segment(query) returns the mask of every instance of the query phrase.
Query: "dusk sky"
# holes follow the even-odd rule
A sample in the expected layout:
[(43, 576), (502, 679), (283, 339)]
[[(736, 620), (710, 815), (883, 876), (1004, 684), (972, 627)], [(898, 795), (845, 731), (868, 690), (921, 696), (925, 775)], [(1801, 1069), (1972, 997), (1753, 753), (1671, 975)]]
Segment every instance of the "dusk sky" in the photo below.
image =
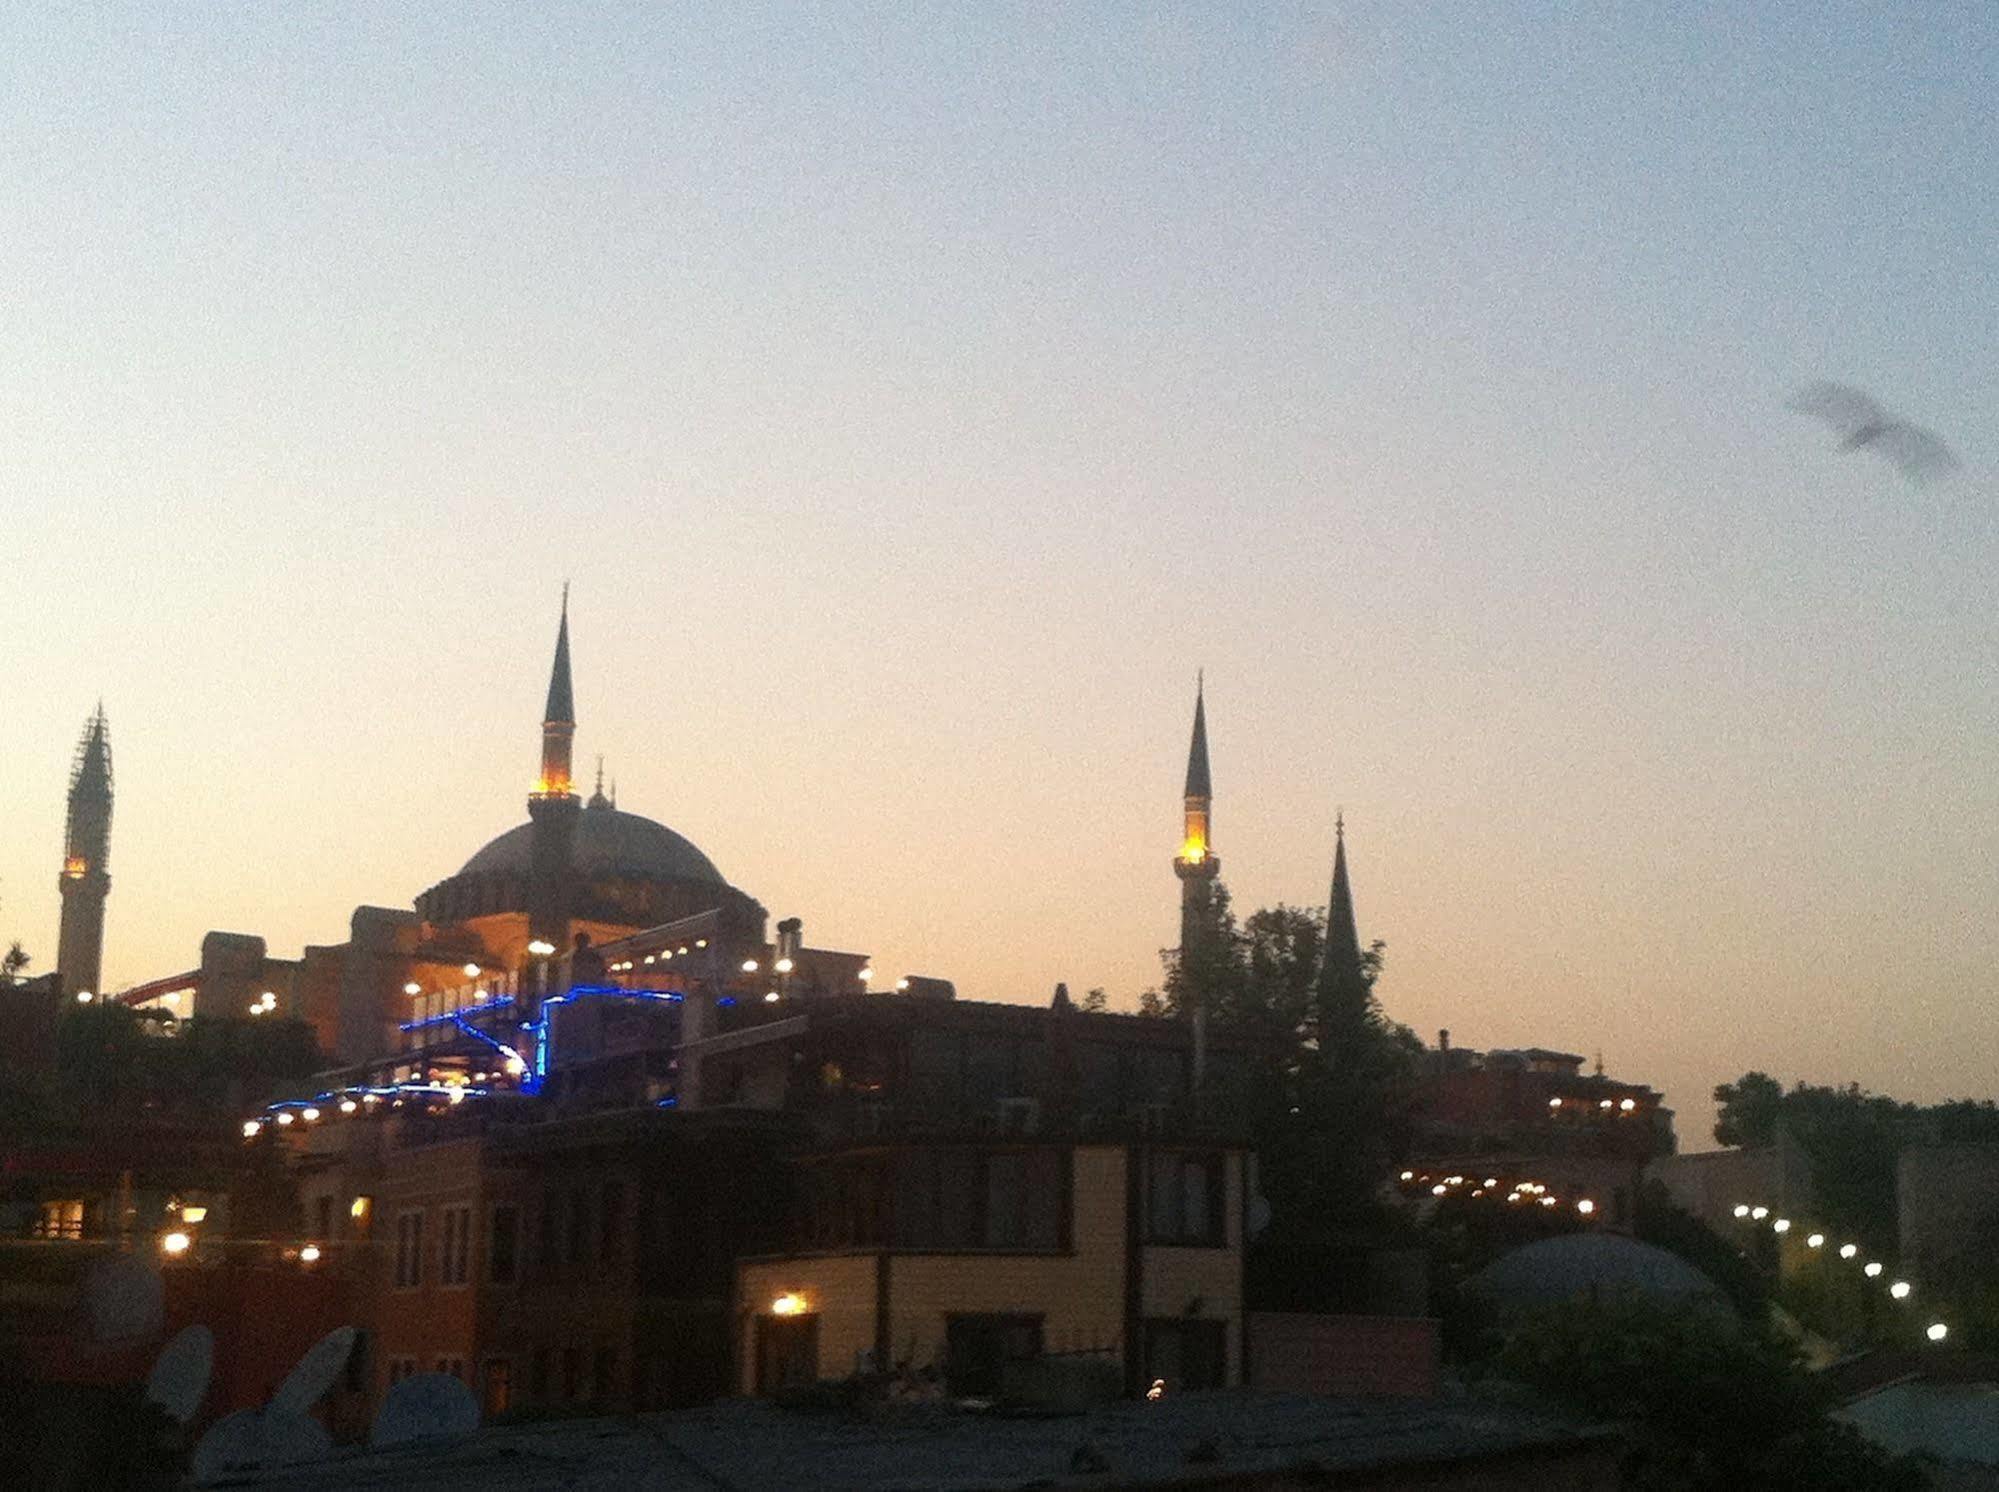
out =
[[(602, 752), (624, 807), (671, 824), (809, 941), (955, 980), (965, 997), (1046, 1002), (1057, 979), (1133, 1005), (1178, 929), (1172, 859), (1196, 668), (1207, 669), (1217, 848), (1238, 908), (1325, 900), (1336, 807), (1345, 806), (1362, 937), (1386, 939), (1385, 1008), (1431, 1039), (1602, 1052), (1612, 1073), (1664, 1088), (1688, 1149), (1707, 1148), (1708, 1089), (1748, 1068), (1924, 1098), (1994, 1095), (1999, 1054), (1999, 518), (1999, 9), (1974, 1), (1900, 6), (457, 6), (15, 9), (0, 18), (0, 475), (8, 564), (0, 595), (0, 935), (54, 962), (65, 772), (85, 716), (104, 698), (118, 770), (105, 972), (112, 987), (190, 967), (208, 928), (262, 933), (279, 955), (343, 938), (355, 904), (403, 905), (525, 814), (562, 581), (571, 580), (580, 769)], [(1783, 405), (1814, 378), (1848, 380), (1946, 437), (1964, 469), (1925, 490)]]

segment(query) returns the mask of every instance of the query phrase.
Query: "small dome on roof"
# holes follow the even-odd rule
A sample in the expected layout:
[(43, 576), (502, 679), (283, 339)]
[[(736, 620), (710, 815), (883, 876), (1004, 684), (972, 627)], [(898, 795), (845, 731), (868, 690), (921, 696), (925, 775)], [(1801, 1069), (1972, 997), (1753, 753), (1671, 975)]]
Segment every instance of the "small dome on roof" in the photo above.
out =
[[(620, 875), (644, 879), (693, 881), (723, 885), (725, 880), (707, 856), (683, 836), (650, 819), (615, 808), (599, 796), (577, 816), (571, 863), (582, 878)], [(489, 842), (463, 865), (460, 875), (502, 872), (525, 874), (529, 868), (532, 822), (517, 826)]]
[(1666, 1250), (1617, 1234), (1586, 1232), (1539, 1240), (1506, 1253), (1471, 1277), (1466, 1287), (1508, 1308), (1534, 1309), (1578, 1298), (1605, 1299), (1636, 1296), (1667, 1303), (1708, 1306), (1733, 1314), (1723, 1294), (1706, 1274)]

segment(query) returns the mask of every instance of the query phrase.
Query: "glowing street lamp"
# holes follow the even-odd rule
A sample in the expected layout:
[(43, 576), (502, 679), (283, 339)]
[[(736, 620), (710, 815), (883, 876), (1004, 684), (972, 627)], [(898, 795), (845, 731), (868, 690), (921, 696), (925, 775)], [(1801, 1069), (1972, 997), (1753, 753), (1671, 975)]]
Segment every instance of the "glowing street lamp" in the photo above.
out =
[(1906, 1281), (1897, 1281), (1890, 1285), (1890, 1294), (1893, 1299), (1900, 1300), (1908, 1298), (1913, 1287)]
[(1748, 1217), (1750, 1210), (1747, 1204), (1737, 1204), (1733, 1210), (1733, 1216), (1738, 1219), (1742, 1219)]
[(162, 1237), (160, 1246), (165, 1253), (171, 1256), (178, 1256), (185, 1253), (191, 1247), (192, 1239), (188, 1233), (181, 1231), (172, 1231)]
[(1926, 1332), (1927, 1339), (1933, 1342), (1942, 1342), (1948, 1334), (1948, 1327), (1942, 1322), (1931, 1323)]
[(1761, 1206), (1756, 1206), (1751, 1209), (1750, 1216), (1753, 1221), (1762, 1221), (1769, 1216), (1769, 1208)]
[(1826, 1237), (1821, 1233), (1813, 1233), (1806, 1238), (1807, 1248), (1816, 1249), (1822, 1248)]
[(787, 1317), (804, 1314), (808, 1309), (808, 1302), (802, 1294), (795, 1292), (784, 1292), (771, 1301), (771, 1313), (776, 1316)]
[(1851, 1260), (1858, 1254), (1857, 1245), (1849, 1243), (1842, 1246), (1839, 1250), (1839, 1255), (1842, 1259)]
[(1876, 1278), (1882, 1274), (1884, 1266), (1879, 1261), (1870, 1261), (1864, 1268), (1864, 1274), (1869, 1278)]
[(1791, 1221), (1780, 1217), (1773, 1222), (1773, 1231), (1779, 1234), (1787, 1233), (1791, 1227)]

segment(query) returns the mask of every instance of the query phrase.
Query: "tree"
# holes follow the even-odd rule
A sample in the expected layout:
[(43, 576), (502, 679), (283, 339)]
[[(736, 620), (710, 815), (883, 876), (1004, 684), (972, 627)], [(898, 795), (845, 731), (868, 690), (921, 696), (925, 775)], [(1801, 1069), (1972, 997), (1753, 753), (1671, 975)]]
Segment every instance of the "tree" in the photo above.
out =
[(1714, 1131), (1716, 1141), (1726, 1147), (1759, 1147), (1774, 1143), (1783, 1100), (1783, 1088), (1775, 1079), (1759, 1071), (1750, 1071), (1734, 1082), (1717, 1085), (1712, 1098), (1719, 1105)]
[(28, 967), (32, 960), (19, 941), (13, 941), (4, 955), (0, 955), (0, 979), (10, 983), (20, 979), (24, 970)]
[(1324, 912), (1284, 905), (1258, 910), (1238, 925), (1226, 887), (1216, 882), (1186, 948), (1163, 952), (1166, 975), (1157, 1008), (1168, 1015), (1202, 1008), (1214, 1037), (1230, 1039), (1241, 1068), (1224, 1100), (1258, 1153), (1262, 1192), (1271, 1205), (1271, 1224), (1251, 1255), (1252, 1288), (1260, 1300), (1297, 1308), (1324, 1308), (1330, 1256), (1360, 1236), (1378, 1232), (1383, 1222), (1375, 1193), (1388, 1165), (1387, 1141), (1394, 1115), (1412, 1076), (1421, 1041), (1383, 1016), (1373, 990), (1384, 960), (1379, 942), (1350, 967), (1329, 966)]
[(1513, 1325), (1487, 1365), (1500, 1377), (1542, 1392), (1589, 1419), (1626, 1424), (1625, 1486), (1662, 1489), (1733, 1489), (1749, 1487), (1916, 1489), (1927, 1485), (1919, 1468), (1908, 1458), (1890, 1458), (1826, 1416), (1830, 1401), (1822, 1384), (1805, 1372), (1794, 1348), (1752, 1325), (1738, 1325), (1715, 1315), (1642, 1299), (1604, 1303), (1583, 1301), (1537, 1313)]
[(1096, 987), (1087, 991), (1079, 1007), (1081, 1011), (1088, 1013), (1104, 1013), (1108, 1008), (1108, 998), (1106, 990), (1102, 987)]

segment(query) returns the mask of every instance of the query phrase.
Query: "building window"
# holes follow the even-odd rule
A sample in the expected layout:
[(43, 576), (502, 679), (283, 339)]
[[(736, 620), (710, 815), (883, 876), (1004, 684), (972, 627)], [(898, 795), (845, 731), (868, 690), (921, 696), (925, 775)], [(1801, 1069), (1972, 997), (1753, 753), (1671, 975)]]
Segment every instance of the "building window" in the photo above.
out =
[(34, 1236), (47, 1239), (81, 1239), (84, 1235), (84, 1217), (85, 1205), (82, 1200), (59, 1200), (41, 1203), (41, 1215), (34, 1228)]
[(579, 1189), (570, 1194), (565, 1259), (565, 1263), (572, 1267), (587, 1263), (587, 1240), (589, 1220), (589, 1199), (586, 1191)]
[(404, 1379), (415, 1375), (418, 1369), (416, 1360), (412, 1357), (397, 1357), (388, 1359), (386, 1366), (388, 1385), (392, 1387)]
[(465, 1375), (465, 1368), (464, 1359), (458, 1358), (439, 1358), (436, 1363), (436, 1372), (444, 1375), (463, 1380)]
[[(897, 1157), (889, 1195), (883, 1199), (884, 1209), (892, 1201), (893, 1243), (900, 1248), (944, 1250), (989, 1249), (1052, 1254), (1066, 1248), (1065, 1205), (1070, 1183), (1067, 1153), (1051, 1147), (991, 1151), (962, 1147), (909, 1150)], [(851, 1242), (875, 1242), (873, 1237), (855, 1237)]]
[(505, 1413), (511, 1407), (511, 1362), (504, 1358), (492, 1358), (485, 1361), (482, 1368), (482, 1414), (488, 1420)]
[(487, 1282), (496, 1285), (513, 1285), (517, 1278), (520, 1211), (515, 1205), (501, 1205), (493, 1208), (491, 1213), (487, 1257)]
[(444, 1209), (442, 1246), (440, 1253), (440, 1283), (449, 1286), (463, 1285), (469, 1282), (471, 1209), (466, 1206)]
[(624, 1222), (625, 1187), (623, 1182), (614, 1180), (605, 1182), (600, 1193), (598, 1242), (600, 1261), (606, 1264), (615, 1263), (619, 1254)]
[(421, 1211), (411, 1211), (398, 1214), (394, 1284), (399, 1288), (411, 1288), (421, 1285), (423, 1277), (422, 1233), (423, 1229), (423, 1215)]
[(1227, 1366), (1226, 1325), (1224, 1321), (1177, 1318), (1146, 1320), (1143, 1377), (1148, 1381), (1163, 1380), (1169, 1390), (1213, 1389), (1226, 1386)]
[(947, 1364), (946, 1377), (948, 1391), (955, 1396), (995, 1397), (1001, 1392), (1006, 1365), (1033, 1360), (1041, 1355), (1043, 1319), (1040, 1315), (1004, 1314), (953, 1314), (946, 1317)]
[(762, 1395), (811, 1384), (818, 1376), (818, 1316), (813, 1313), (785, 1317), (759, 1315), (754, 1320), (754, 1393)]
[(1220, 1152), (1148, 1151), (1147, 1241), (1154, 1244), (1206, 1247), (1225, 1246), (1224, 1214), (1225, 1170)]
[(543, 1279), (553, 1279), (558, 1275), (560, 1263), (560, 1198), (552, 1188), (544, 1191), (540, 1211), (538, 1253), (538, 1268)]

